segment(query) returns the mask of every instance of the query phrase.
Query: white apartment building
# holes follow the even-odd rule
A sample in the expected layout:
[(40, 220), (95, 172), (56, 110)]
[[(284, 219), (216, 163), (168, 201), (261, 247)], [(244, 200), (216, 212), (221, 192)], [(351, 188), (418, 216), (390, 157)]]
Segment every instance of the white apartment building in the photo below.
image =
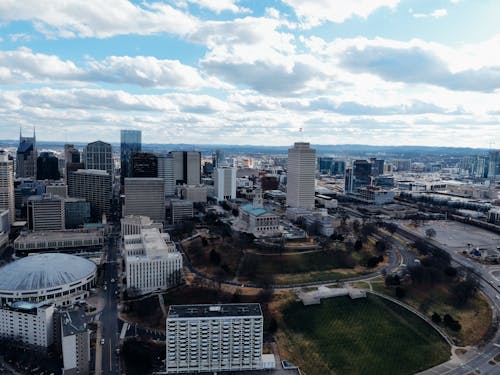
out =
[(125, 203), (123, 213), (124, 216), (133, 215), (147, 216), (154, 221), (161, 222), (165, 222), (165, 183), (163, 179), (159, 178), (125, 178)]
[(15, 205), (14, 182), (14, 172), (13, 161), (8, 159), (8, 154), (5, 150), (0, 150), (0, 210), (9, 210), (9, 220), (12, 224), (15, 220)]
[(215, 193), (216, 197), (219, 202), (229, 199), (236, 199), (236, 183), (237, 169), (234, 167), (224, 167), (215, 169), (214, 174), (214, 179)]
[(124, 236), (124, 249), (126, 265), (127, 284), (127, 288), (137, 289), (142, 294), (153, 292), (159, 290), (165, 290), (178, 284), (181, 280), (182, 260), (182, 256), (177, 250), (174, 244), (167, 233), (162, 233), (156, 228), (150, 229), (142, 229), (140, 235), (130, 235)]
[(316, 151), (310, 147), (309, 143), (297, 142), (294, 146), (288, 150), (287, 179), (287, 190), (286, 202), (287, 206), (295, 208), (313, 209), (315, 197), (315, 177)]
[(225, 304), (223, 305), (186, 305), (170, 306), (167, 319), (166, 336), (166, 374), (230, 371), (255, 370), (263, 369), (262, 353), (263, 345), (263, 318), (260, 304)]
[(164, 226), (160, 223), (152, 221), (149, 217), (144, 216), (132, 215), (128, 215), (121, 219), (121, 232), (122, 236), (133, 235), (140, 235), (142, 229), (146, 229), (157, 228), (161, 232)]
[(28, 228), (33, 231), (40, 231), (65, 230), (65, 209), (64, 200), (60, 196), (48, 194), (42, 195), (35, 195), (28, 198), (27, 205)]
[(0, 337), (22, 342), (27, 344), (45, 348), (51, 345), (53, 341), (53, 317), (55, 308), (53, 304), (37, 304), (23, 301), (19, 301), (0, 307)]

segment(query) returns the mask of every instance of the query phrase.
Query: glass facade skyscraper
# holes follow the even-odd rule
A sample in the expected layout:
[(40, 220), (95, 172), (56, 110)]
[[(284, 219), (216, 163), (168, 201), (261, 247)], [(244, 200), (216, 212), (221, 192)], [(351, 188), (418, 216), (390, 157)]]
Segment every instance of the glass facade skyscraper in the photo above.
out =
[(142, 132), (139, 130), (121, 130), (120, 156), (121, 164), (121, 182), (123, 186), (125, 176), (126, 177), (132, 177), (132, 157), (135, 152), (140, 152), (142, 148), (141, 144)]

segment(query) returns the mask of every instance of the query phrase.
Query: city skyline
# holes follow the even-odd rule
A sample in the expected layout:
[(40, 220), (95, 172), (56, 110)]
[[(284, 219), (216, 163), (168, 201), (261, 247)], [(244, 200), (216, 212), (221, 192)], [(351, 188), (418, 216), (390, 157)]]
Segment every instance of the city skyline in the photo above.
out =
[(38, 140), (91, 142), (97, 139), (117, 143), (120, 139), (120, 129), (141, 129), (144, 143), (167, 143), (289, 146), (300, 139), (316, 144), (412, 145), (498, 148), (500, 109), (497, 98), (500, 85), (500, 29), (494, 16), (500, 12), (500, 3), (489, 0), (479, 3), (469, 0), (374, 0), (369, 2), (327, 1), (278, 0), (262, 2), (246, 0), (178, 0), (146, 2), (117, 0), (107, 3), (70, 1), (43, 6), (34, 1), (14, 2), (0, 1), (0, 113), (0, 139), (17, 139), (20, 126), (27, 135), (35, 125)]

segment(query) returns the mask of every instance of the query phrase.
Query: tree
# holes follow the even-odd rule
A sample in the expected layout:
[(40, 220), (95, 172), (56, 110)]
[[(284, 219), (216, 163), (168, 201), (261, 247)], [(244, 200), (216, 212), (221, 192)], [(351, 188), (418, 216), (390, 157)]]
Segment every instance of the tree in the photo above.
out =
[(355, 243), (354, 244), (354, 251), (358, 252), (362, 249), (363, 245), (363, 241), (361, 239), (357, 239)]
[(377, 232), (377, 227), (372, 223), (365, 223), (361, 228), (362, 239), (365, 241), (369, 238), (368, 237), (372, 235)]
[(220, 254), (214, 249), (212, 249), (209, 254), (209, 258), (211, 263), (215, 265), (219, 265), (221, 261), (221, 259)]
[(237, 209), (232, 209), (232, 211), (231, 211), (233, 216), (238, 217), (239, 215), (239, 210)]
[(377, 252), (377, 253), (381, 254), (385, 252), (387, 248), (387, 243), (383, 240), (378, 240), (375, 245), (375, 249)]
[(405, 297), (406, 293), (404, 289), (402, 287), (398, 286), (395, 290), (395, 294), (397, 298), (402, 299)]
[(475, 276), (470, 273), (468, 273), (465, 279), (457, 284), (452, 288), (452, 293), (454, 301), (454, 305), (459, 308), (465, 306), (471, 298), (475, 296), (479, 287), (479, 283)]
[(398, 228), (397, 224), (390, 222), (384, 224), (385, 229), (392, 235), (396, 232)]
[(270, 334), (273, 334), (277, 332), (278, 324), (277, 320), (273, 317), (272, 317), (269, 324), (269, 328), (268, 329)]
[(385, 285), (388, 286), (396, 286), (401, 284), (401, 281), (399, 275), (395, 274), (396, 275), (387, 275), (385, 278)]
[(434, 228), (428, 228), (427, 230), (426, 228), (425, 234), (428, 239), (431, 239), (435, 237), (436, 236), (436, 232)]
[(351, 225), (352, 225), (352, 229), (354, 233), (359, 233), (361, 226), (361, 224), (359, 220), (354, 220)]
[(439, 324), (443, 321), (442, 320), (441, 316), (437, 313), (435, 311), (431, 317), (432, 321), (437, 324)]
[(454, 331), (459, 331), (461, 328), (461, 324), (450, 315), (449, 314), (445, 314), (443, 320), (444, 324)]

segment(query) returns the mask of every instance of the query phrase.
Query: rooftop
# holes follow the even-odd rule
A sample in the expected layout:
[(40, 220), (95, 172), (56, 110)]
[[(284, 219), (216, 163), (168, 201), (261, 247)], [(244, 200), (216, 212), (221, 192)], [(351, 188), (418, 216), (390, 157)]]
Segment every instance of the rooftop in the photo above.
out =
[(91, 275), (96, 272), (96, 265), (86, 259), (72, 255), (60, 253), (45, 253), (23, 258), (8, 264), (1, 268), (0, 277), (0, 291), (35, 291), (60, 286), (78, 281)]
[(202, 305), (172, 305), (169, 309), (168, 318), (191, 318), (195, 317), (204, 318), (202, 317), (210, 318), (214, 317), (253, 316), (257, 316), (261, 317), (262, 315), (260, 304), (256, 303), (249, 304), (231, 304), (209, 305), (210, 304)]
[(253, 216), (260, 216), (267, 213), (271, 213), (270, 211), (264, 208), (256, 208), (252, 205), (254, 204), (246, 204), (241, 207), (241, 209)]
[(62, 313), (61, 317), (62, 329), (62, 333), (64, 337), (70, 336), (87, 331), (87, 323), (84, 309), (78, 309), (80, 310), (67, 311)]

